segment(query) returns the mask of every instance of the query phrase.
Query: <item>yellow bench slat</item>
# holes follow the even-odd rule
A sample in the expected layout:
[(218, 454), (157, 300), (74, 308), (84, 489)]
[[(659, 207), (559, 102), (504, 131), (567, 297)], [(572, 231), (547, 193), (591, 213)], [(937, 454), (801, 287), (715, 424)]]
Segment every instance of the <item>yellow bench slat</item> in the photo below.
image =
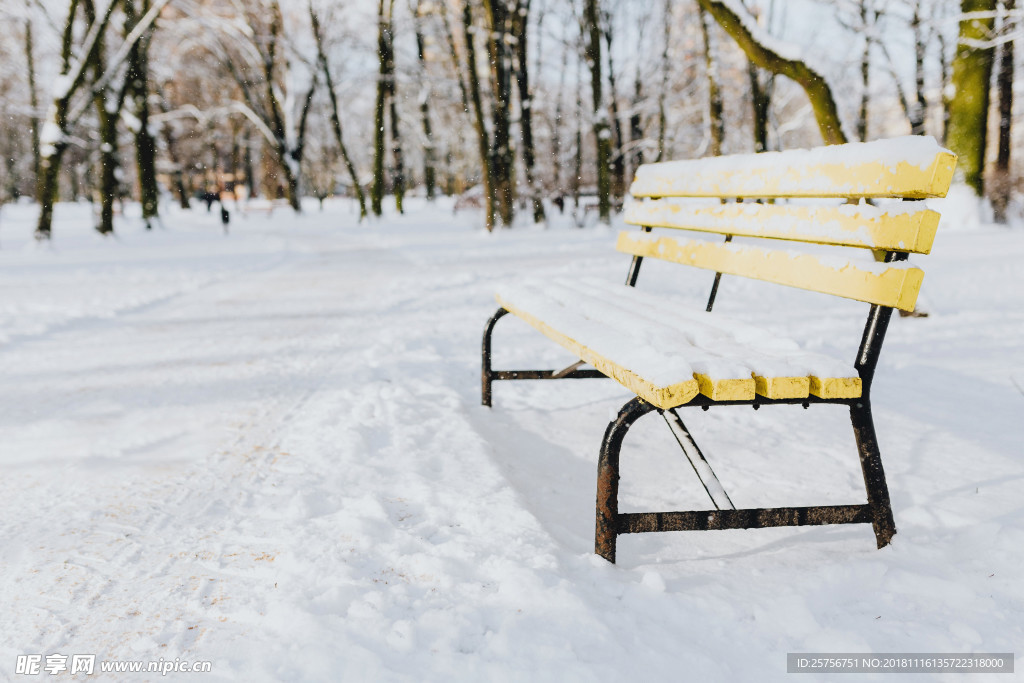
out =
[(807, 377), (764, 377), (755, 375), (750, 379), (715, 379), (698, 373), (694, 375), (697, 380), (700, 393), (714, 400), (720, 401), (733, 400), (751, 400), (755, 394), (772, 399), (784, 399), (805, 398), (811, 395), (824, 399), (855, 398), (862, 396), (862, 380), (858, 377), (831, 378)]
[(837, 268), (822, 262), (818, 257), (810, 254), (794, 255), (780, 250), (769, 250), (725, 244), (715, 244), (698, 240), (678, 240), (667, 237), (656, 238), (646, 233), (622, 231), (616, 244), (619, 251), (637, 256), (651, 257), (734, 275), (738, 275), (909, 311), (913, 311), (923, 278), (923, 271), (915, 267), (893, 266), (874, 268), (867, 264), (860, 266), (850, 263)]
[(730, 400), (748, 400), (753, 398), (755, 394), (755, 377), (743, 378), (716, 379), (704, 374), (695, 373), (700, 393), (713, 400), (721, 401)]
[(841, 398), (856, 398), (862, 396), (862, 382), (860, 378), (820, 378), (812, 376), (810, 380), (810, 393), (818, 397), (826, 399)]
[(698, 380), (693, 378), (665, 387), (658, 386), (644, 379), (632, 371), (597, 353), (582, 343), (564, 334), (547, 323), (519, 307), (499, 294), (495, 297), (501, 306), (603, 373), (614, 379), (645, 400), (662, 409), (666, 409), (688, 403), (698, 392)]
[[(660, 303), (647, 292), (595, 280), (585, 283), (547, 282), (542, 291), (536, 285), (499, 292), (496, 299), (502, 306), (562, 346), (663, 410), (688, 403), (698, 392), (716, 401), (752, 400), (755, 395), (780, 399), (805, 398), (811, 394), (827, 398), (852, 398), (860, 395), (860, 379), (852, 377), (789, 376), (798, 366), (824, 366), (798, 347), (759, 330), (703, 314), (670, 321), (671, 313), (679, 313), (677, 308)], [(692, 374), (679, 382), (666, 375), (654, 382), (618, 356), (623, 348), (641, 348), (648, 343), (669, 353), (681, 353), (693, 367)], [(739, 339), (753, 335), (759, 341), (754, 347)], [(609, 335), (619, 335), (619, 343), (609, 342)], [(769, 377), (767, 368), (776, 368)]]
[(763, 377), (754, 375), (756, 394), (770, 398), (804, 398), (808, 396), (810, 391), (810, 377)]
[(643, 226), (675, 228), (713, 233), (798, 241), (821, 244), (901, 251), (925, 254), (930, 252), (941, 216), (937, 212), (922, 208), (917, 210), (885, 209), (869, 206), (824, 206), (751, 204), (701, 205), (672, 203), (668, 201), (632, 202), (625, 211), (625, 223)]
[(739, 197), (762, 198), (800, 197), (843, 198), (917, 198), (944, 197), (949, 188), (956, 162), (956, 155), (940, 147), (931, 137), (909, 136), (898, 141), (897, 156), (893, 156), (893, 140), (838, 145), (810, 150), (797, 150), (645, 164), (638, 169), (630, 191), (634, 197)]

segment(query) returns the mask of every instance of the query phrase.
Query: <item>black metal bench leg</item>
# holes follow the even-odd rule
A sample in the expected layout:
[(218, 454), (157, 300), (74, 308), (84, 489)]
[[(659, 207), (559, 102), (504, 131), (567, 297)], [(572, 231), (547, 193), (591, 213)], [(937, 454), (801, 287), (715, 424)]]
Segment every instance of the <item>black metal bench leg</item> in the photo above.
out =
[(889, 495), (881, 460), (869, 402), (865, 399), (851, 404), (851, 417), (859, 452), (862, 470), (867, 492), (868, 503), (873, 519), (872, 524), (876, 537), (877, 547), (881, 548), (889, 544), (896, 531)]
[(626, 433), (635, 421), (645, 414), (656, 408), (638, 397), (625, 404), (618, 414), (617, 418), (609, 424), (603, 439), (599, 457), (596, 511), (595, 552), (610, 562), (615, 563), (616, 542), (618, 531), (618, 504), (619, 458), (621, 446)]
[(482, 405), (489, 407), (492, 405), (492, 394), (491, 390), (492, 378), (491, 352), (492, 334), (495, 325), (498, 320), (509, 312), (505, 308), (499, 308), (493, 316), (486, 323), (482, 341)]

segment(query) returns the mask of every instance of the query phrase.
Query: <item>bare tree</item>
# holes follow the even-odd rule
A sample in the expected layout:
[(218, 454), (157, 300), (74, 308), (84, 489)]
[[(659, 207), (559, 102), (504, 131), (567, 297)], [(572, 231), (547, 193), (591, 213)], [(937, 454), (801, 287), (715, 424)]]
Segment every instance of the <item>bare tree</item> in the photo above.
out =
[(416, 5), (410, 9), (413, 16), (417, 55), (422, 76), (421, 87), (419, 98), (420, 117), (423, 130), (424, 182), (428, 201), (432, 201), (435, 197), (436, 187), (436, 148), (434, 142), (430, 114), (430, 96), (431, 90), (427, 72), (426, 43), (422, 24), (427, 13), (427, 9), (424, 5), (422, 0), (416, 0)]
[(401, 213), (403, 209), (404, 183), (404, 174), (397, 116), (397, 108), (394, 101), (396, 76), (395, 71), (393, 33), (393, 20), (394, 0), (380, 0), (378, 10), (378, 36), (377, 45), (379, 61), (379, 72), (376, 91), (374, 142), (373, 183), (371, 190), (371, 208), (375, 216), (382, 216), (382, 202), (384, 193), (385, 177), (384, 161), (385, 151), (385, 116), (388, 112), (388, 104), (390, 100), (390, 112), (392, 140), (392, 149), (395, 166), (392, 181), (397, 210)]
[(31, 0), (25, 0), (24, 35), (24, 50), (25, 54), (27, 83), (29, 94), (31, 134), (30, 135), (33, 160), (33, 170), (35, 181), (35, 195), (38, 201), (40, 191), (41, 169), (40, 144), (40, 124), (38, 90), (36, 79), (34, 24), (32, 16), (33, 10)]
[[(283, 181), (276, 183), (278, 192), (282, 193), (296, 213), (301, 211), (299, 187), (299, 179), (308, 112), (318, 84), (317, 68), (309, 69), (308, 89), (297, 97), (289, 93), (288, 84), (299, 79), (295, 69), (295, 61), (288, 57), (284, 17), (279, 0), (252, 0), (237, 7), (241, 10), (239, 19), (229, 18), (213, 23), (215, 42), (212, 48), (225, 72), (230, 75), (242, 96), (242, 102), (234, 102), (235, 107), (250, 120), (265, 138), (274, 157)], [(293, 100), (299, 104), (298, 120), (293, 129), (288, 122), (294, 119), (285, 104)]]
[(533, 211), (533, 223), (542, 223), (545, 219), (545, 211), (540, 191), (536, 184), (535, 173), (536, 160), (533, 127), (533, 95), (530, 82), (528, 62), (528, 44), (531, 0), (516, 0), (511, 23), (511, 35), (516, 45), (514, 68), (519, 93), (520, 113), (520, 125), (524, 171)]
[[(99, 153), (100, 181), (99, 185), (100, 205), (100, 219), (96, 229), (102, 234), (109, 234), (113, 232), (113, 218), (114, 202), (118, 192), (119, 161), (117, 151), (117, 124), (125, 99), (127, 88), (127, 81), (118, 89), (111, 88), (109, 81), (103, 78), (106, 58), (104, 33), (98, 36), (96, 47), (89, 55), (89, 67), (93, 77), (92, 97), (98, 122), (100, 147)], [(96, 24), (96, 10), (93, 0), (82, 0), (83, 10), (90, 24)]]
[(673, 17), (672, 6), (672, 0), (665, 0), (663, 10), (663, 43), (660, 63), (661, 69), (661, 81), (658, 94), (658, 116), (659, 126), (658, 130), (656, 163), (662, 161), (665, 156), (665, 150), (667, 119), (665, 102), (668, 92), (668, 85), (670, 69), (670, 63), (669, 59), (671, 40), (671, 29)]
[(714, 55), (708, 23), (710, 19), (705, 8), (699, 7), (699, 20), (703, 41), (708, 93), (708, 120), (710, 136), (710, 142), (709, 151), (712, 156), (721, 156), (725, 130), (725, 123), (723, 115), (723, 105), (717, 65)]
[(359, 204), (360, 212), (360, 221), (367, 216), (366, 199), (356, 169), (344, 140), (341, 120), (334, 82), (326, 52), (323, 34), (321, 30), (319, 18), (310, 0), (309, 9), (312, 30), (317, 50), (317, 63), (324, 78), (330, 110), (331, 129), (340, 154), (346, 167), (351, 183)]
[(476, 30), (471, 0), (463, 0), (461, 10), (461, 23), (463, 44), (465, 48), (465, 57), (460, 56), (454, 32), (443, 3), (440, 9), (447, 41), (451, 52), (460, 92), (463, 111), (469, 115), (474, 129), (484, 204), (485, 228), (489, 231), (494, 230), (496, 219), (496, 207), (489, 138), (489, 133), (486, 126), (477, 62), (476, 41)]
[(602, 11), (602, 31), (607, 49), (610, 124), (613, 135), (610, 164), (611, 177), (610, 182), (610, 194), (619, 201), (625, 193), (625, 171), (624, 140), (622, 123), (619, 113), (616, 77), (612, 47), (614, 30), (612, 14), (608, 11)]
[(824, 76), (810, 67), (802, 60), (785, 56), (770, 44), (771, 39), (761, 33), (748, 15), (740, 13), (740, 9), (721, 0), (698, 0), (701, 6), (713, 16), (719, 24), (736, 42), (752, 62), (774, 73), (784, 75), (798, 83), (806, 93), (813, 109), (824, 141), (828, 144), (846, 143), (847, 139), (840, 120), (834, 96)]
[(484, 4), (484, 18), (489, 38), (487, 46), (490, 63), (491, 87), (491, 111), (492, 141), (490, 145), (490, 176), (497, 217), (505, 227), (512, 226), (515, 208), (515, 190), (513, 179), (515, 165), (511, 139), (512, 57), (510, 46), (514, 39), (512, 31), (512, 11), (514, 7), (509, 0), (490, 0)]
[(603, 97), (602, 63), (601, 54), (602, 32), (600, 17), (599, 0), (585, 0), (584, 7), (583, 30), (586, 38), (585, 54), (590, 73), (592, 98), (593, 128), (596, 141), (596, 155), (599, 217), (599, 221), (606, 224), (610, 223), (610, 173), (611, 143), (608, 116)]
[[(86, 110), (87, 103), (72, 109), (73, 100), (87, 82), (87, 75), (91, 73), (93, 77), (92, 91), (107, 86), (107, 81), (114, 78), (128, 51), (149, 27), (169, 0), (157, 0), (128, 35), (113, 56), (98, 68), (94, 67), (101, 42), (118, 2), (114, 0), (108, 3), (101, 12), (94, 12), (90, 18), (85, 0), (69, 0), (69, 8), (61, 29), (60, 74), (53, 84), (49, 109), (40, 136), (41, 176), (39, 194), (40, 211), (36, 229), (36, 239), (50, 240), (54, 203), (57, 197), (61, 160), (70, 142), (70, 129)], [(75, 29), (79, 18), (84, 22), (83, 31), (77, 33)], [(76, 36), (80, 36), (80, 42), (76, 44)]]
[(1001, 31), (1005, 39), (999, 47), (998, 71), (996, 79), (999, 118), (998, 131), (997, 156), (993, 172), (993, 181), (989, 193), (993, 206), (995, 222), (1000, 223), (1007, 223), (1007, 210), (1013, 187), (1011, 171), (1012, 119), (1014, 75), (1014, 43), (1012, 39), (1014, 23), (1008, 19), (1015, 14), (1016, 5), (1015, 0), (1001, 0), (1003, 17)]
[[(146, 228), (150, 229), (152, 221), (158, 217), (159, 197), (156, 168), (156, 141), (151, 129), (149, 99), (149, 48), (156, 25), (155, 21), (140, 37), (130, 49), (127, 62), (127, 72), (125, 76), (125, 92), (129, 97), (136, 151), (136, 158), (142, 215)], [(125, 15), (125, 33), (132, 33), (139, 21), (150, 10), (151, 0), (141, 0), (137, 5), (135, 0), (123, 0)]]

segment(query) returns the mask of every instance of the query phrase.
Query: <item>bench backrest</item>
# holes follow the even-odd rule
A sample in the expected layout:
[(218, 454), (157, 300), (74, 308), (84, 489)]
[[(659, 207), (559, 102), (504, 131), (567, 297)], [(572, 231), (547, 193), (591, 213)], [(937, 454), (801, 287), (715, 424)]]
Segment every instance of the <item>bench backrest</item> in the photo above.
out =
[[(635, 257), (652, 257), (858, 300), (912, 312), (923, 278), (923, 271), (902, 261), (910, 253), (929, 253), (940, 216), (916, 201), (892, 203), (884, 207), (838, 202), (875, 198), (920, 199), (945, 196), (952, 178), (957, 157), (929, 137), (909, 136), (902, 138), (790, 151), (649, 164), (639, 167), (630, 192), (635, 199), (626, 210), (625, 222), (645, 227), (643, 232), (623, 231), (616, 248)], [(752, 237), (866, 249), (886, 253), (885, 263), (853, 262), (829, 256), (666, 236), (650, 232), (652, 228), (673, 228), (732, 236)], [(744, 201), (739, 203), (706, 204), (672, 198), (709, 198)], [(795, 203), (749, 203), (753, 200), (797, 199)], [(806, 202), (808, 198), (821, 199), (819, 203)]]

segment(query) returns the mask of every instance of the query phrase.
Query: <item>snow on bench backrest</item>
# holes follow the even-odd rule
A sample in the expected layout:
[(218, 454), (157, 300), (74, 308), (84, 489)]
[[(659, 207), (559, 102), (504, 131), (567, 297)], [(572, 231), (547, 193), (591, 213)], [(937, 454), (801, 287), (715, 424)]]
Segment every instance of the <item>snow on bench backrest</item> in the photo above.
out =
[[(630, 192), (638, 199), (627, 210), (625, 222), (650, 228), (677, 228), (735, 236), (764, 238), (896, 252), (929, 253), (940, 216), (917, 202), (897, 202), (895, 206), (836, 205), (835, 199), (893, 198), (915, 199), (945, 196), (952, 178), (957, 157), (929, 137), (909, 136), (893, 139), (773, 153), (739, 155), (641, 165)], [(914, 309), (924, 272), (908, 263), (870, 263), (814, 254), (683, 239), (647, 233), (624, 232), (619, 235), (617, 250), (639, 257), (651, 257), (910, 311)], [(683, 198), (794, 198), (800, 202), (769, 204), (739, 203), (710, 205)], [(811, 198), (825, 199), (826, 204), (812, 205), (803, 200)]]
[(938, 145), (934, 138), (922, 136), (906, 136), (873, 142), (826, 146), (814, 149), (727, 156), (647, 164), (639, 167), (630, 191), (634, 197), (737, 197), (752, 198), (809, 197), (832, 198), (925, 198), (945, 196), (952, 178), (957, 156)]

